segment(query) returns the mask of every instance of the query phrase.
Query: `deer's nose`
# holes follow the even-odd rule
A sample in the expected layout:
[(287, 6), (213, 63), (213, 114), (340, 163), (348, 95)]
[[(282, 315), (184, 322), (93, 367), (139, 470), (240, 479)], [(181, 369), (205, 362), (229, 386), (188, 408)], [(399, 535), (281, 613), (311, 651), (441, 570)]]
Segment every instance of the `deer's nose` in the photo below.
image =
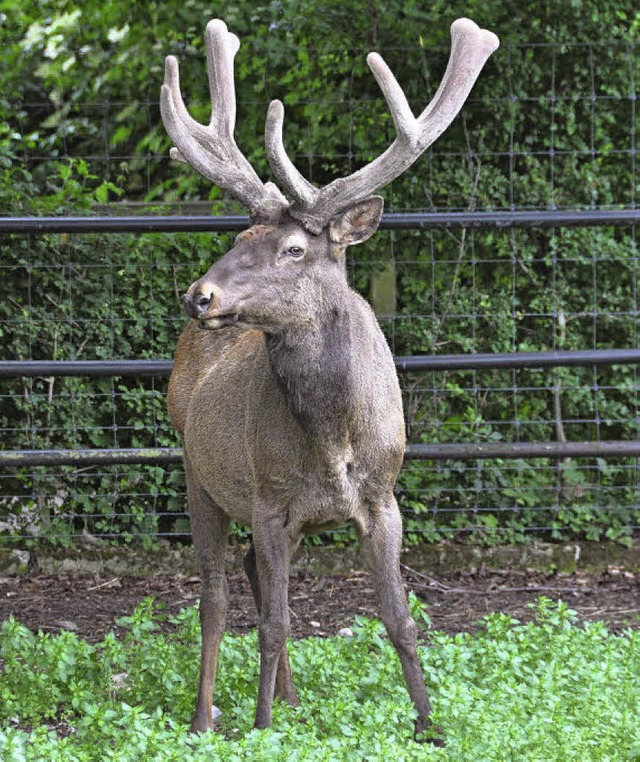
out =
[(184, 299), (186, 312), (189, 317), (197, 319), (202, 317), (210, 307), (215, 306), (219, 300), (218, 297), (218, 289), (212, 284), (201, 284), (195, 283), (185, 295)]

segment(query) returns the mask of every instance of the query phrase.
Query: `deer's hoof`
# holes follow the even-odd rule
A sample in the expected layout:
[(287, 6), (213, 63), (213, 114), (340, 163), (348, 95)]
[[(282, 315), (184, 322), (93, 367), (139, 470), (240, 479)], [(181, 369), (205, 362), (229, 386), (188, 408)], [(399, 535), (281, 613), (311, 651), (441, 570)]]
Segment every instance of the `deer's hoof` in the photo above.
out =
[(415, 723), (414, 732), (414, 740), (419, 743), (428, 743), (437, 748), (443, 748), (447, 745), (442, 735), (442, 730), (439, 726), (435, 725), (428, 719), (418, 718)]
[(291, 686), (278, 686), (276, 689), (275, 697), (292, 707), (296, 707), (300, 706), (300, 702), (296, 692), (295, 687)]
[(260, 714), (256, 714), (253, 728), (260, 730), (266, 729), (272, 725), (272, 720), (271, 716), (261, 716)]
[(213, 729), (213, 723), (200, 720), (198, 717), (194, 717), (189, 728), (189, 732), (193, 734), (207, 732)]
[(212, 705), (210, 717), (207, 717), (205, 713), (196, 713), (192, 721), (190, 728), (190, 733), (195, 733), (206, 732), (215, 728), (214, 726), (222, 716), (222, 711), (215, 706)]

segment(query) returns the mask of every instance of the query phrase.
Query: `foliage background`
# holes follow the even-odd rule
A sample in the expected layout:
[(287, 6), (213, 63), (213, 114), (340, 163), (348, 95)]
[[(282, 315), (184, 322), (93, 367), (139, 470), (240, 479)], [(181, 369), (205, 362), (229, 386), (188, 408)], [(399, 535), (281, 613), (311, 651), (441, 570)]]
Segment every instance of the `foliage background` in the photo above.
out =
[[(316, 184), (354, 170), (381, 152), (393, 138), (393, 124), (364, 61), (369, 49), (382, 52), (418, 112), (438, 86), (448, 55), (448, 27), (454, 18), (465, 14), (499, 33), (503, 45), (486, 66), (461, 116), (419, 163), (385, 192), (388, 211), (592, 208), (635, 207), (638, 188), (637, 159), (638, 12), (632, 2), (445, 2), (312, 2), (228, 3), (221, 10), (200, 1), (138, 3), (1, 0), (0, 5), (0, 214), (13, 215), (136, 211), (141, 202), (162, 213), (204, 203), (213, 214), (241, 210), (184, 166), (171, 166), (157, 102), (165, 54), (180, 58), (182, 87), (194, 116), (207, 122), (209, 108), (202, 33), (209, 18), (220, 13), (243, 43), (235, 62), (239, 112), (236, 139), (260, 174), (268, 176), (261, 135), (268, 101), (279, 96), (287, 108), (285, 141), (299, 168)], [(364, 249), (351, 250), (350, 275), (354, 286), (368, 295), (372, 277), (394, 265), (397, 313), (381, 321), (396, 354), (638, 347), (638, 250), (635, 230), (591, 229), (379, 233)], [(2, 235), (3, 297), (0, 301), (0, 351), (6, 359), (88, 359), (170, 357), (183, 321), (180, 294), (231, 243), (228, 235)], [(453, 536), (490, 542), (523, 540), (531, 536), (609, 538), (627, 542), (638, 522), (638, 474), (635, 460), (614, 461), (408, 464), (399, 484), (409, 541)], [(423, 374), (403, 378), (409, 432), (413, 441), (463, 441), (636, 438), (639, 389), (635, 367)], [(187, 533), (181, 471), (120, 466), (109, 470), (27, 469), (0, 477), (0, 536), (68, 542), (77, 533), (146, 539)], [(0, 388), (0, 423), (6, 448), (171, 446), (177, 443), (164, 408), (165, 382), (116, 379), (25, 379)]]

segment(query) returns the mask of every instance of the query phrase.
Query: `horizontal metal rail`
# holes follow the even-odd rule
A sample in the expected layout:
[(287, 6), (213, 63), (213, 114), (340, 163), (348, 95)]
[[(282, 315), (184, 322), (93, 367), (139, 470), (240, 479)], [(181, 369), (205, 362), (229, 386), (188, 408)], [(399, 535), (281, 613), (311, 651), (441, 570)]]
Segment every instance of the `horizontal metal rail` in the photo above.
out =
[[(385, 214), (380, 227), (393, 230), (447, 228), (486, 228), (600, 226), (635, 226), (640, 224), (640, 209), (612, 210)], [(77, 233), (235, 231), (244, 229), (250, 224), (247, 216), (173, 216), (87, 217), (40, 217), (0, 218), (0, 233)], [(396, 368), (403, 371), (446, 370), (478, 370), (484, 368), (521, 368), (640, 364), (640, 349), (542, 352), (395, 357)], [(640, 442), (614, 441), (610, 442), (443, 444), (412, 444), (407, 447), (406, 458), (430, 460), (499, 458), (640, 457)], [(0, 452), (0, 467), (77, 465), (166, 464), (181, 462), (182, 452), (179, 448), (146, 448), (142, 449), (9, 451)], [(172, 360), (122, 360), (115, 361), (0, 361), (0, 377), (103, 376), (164, 376), (171, 373)]]
[(405, 458), (422, 460), (521, 459), (549, 458), (553, 459), (576, 458), (593, 458), (640, 457), (640, 441), (622, 441), (578, 442), (497, 442), (474, 444), (459, 443), (435, 444), (408, 444), (405, 454)]
[[(618, 210), (573, 210), (416, 213), (391, 213), (383, 215), (380, 229), (395, 230), (421, 230), (441, 228), (503, 228), (617, 226), (636, 226), (640, 224), (640, 209), (622, 209)], [(159, 232), (226, 232), (243, 230), (249, 226), (249, 217), (244, 215), (211, 216), (207, 215), (142, 215), (134, 216), (0, 217), (0, 233), (86, 233)]]
[(398, 370), (407, 371), (476, 370), (487, 369), (560, 367), (577, 366), (640, 364), (640, 349), (631, 348), (623, 349), (579, 350), (532, 352), (436, 355), (396, 356), (394, 360)]
[[(497, 442), (474, 444), (457, 443), (437, 444), (408, 444), (404, 458), (415, 460), (533, 459), (538, 458), (556, 459), (573, 458), (589, 458), (640, 457), (640, 441), (604, 441), (600, 442)], [(124, 449), (53, 450), (25, 450), (0, 452), (0, 468), (17, 468), (41, 466), (74, 466), (81, 467), (99, 465), (105, 466), (126, 465), (167, 465), (182, 462), (182, 450), (178, 448), (152, 448)]]
[(131, 360), (57, 361), (0, 361), (0, 378), (35, 377), (92, 377), (167, 376), (171, 373), (173, 366), (173, 360)]
[(144, 448), (134, 449), (123, 448), (119, 449), (77, 449), (55, 450), (21, 450), (0, 452), (0, 468), (46, 466), (76, 466), (80, 467), (98, 465), (162, 465), (182, 462), (182, 450), (178, 448)]
[[(526, 368), (627, 365), (640, 364), (640, 349), (621, 349), (504, 353), (397, 356), (394, 359), (397, 370), (404, 371), (479, 370), (483, 369)], [(84, 376), (97, 377), (124, 376), (168, 376), (173, 368), (173, 360), (158, 360), (34, 361), (0, 361), (0, 378), (33, 377), (61, 377)]]

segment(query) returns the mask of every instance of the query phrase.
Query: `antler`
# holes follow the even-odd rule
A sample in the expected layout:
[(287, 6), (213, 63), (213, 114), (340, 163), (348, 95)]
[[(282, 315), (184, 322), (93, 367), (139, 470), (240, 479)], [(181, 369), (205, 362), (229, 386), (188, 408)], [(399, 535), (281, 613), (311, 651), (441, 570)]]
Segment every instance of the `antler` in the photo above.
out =
[(336, 213), (369, 196), (403, 173), (449, 126), (461, 108), (487, 59), (498, 48), (499, 40), (492, 32), (480, 29), (473, 21), (462, 17), (451, 26), (452, 47), (448, 66), (438, 91), (419, 117), (415, 117), (398, 82), (380, 55), (371, 52), (367, 61), (382, 91), (394, 120), (397, 136), (392, 145), (371, 163), (347, 177), (337, 179), (321, 189), (316, 188), (299, 173), (287, 155), (283, 143), (284, 106), (277, 99), (270, 104), (266, 122), (265, 137), (268, 159), (273, 172), (294, 201), (292, 207), (274, 184), (262, 182), (238, 148), (233, 137), (236, 111), (233, 70), (233, 60), (241, 44), (220, 19), (209, 21), (205, 34), (212, 114), (209, 126), (199, 124), (190, 116), (181, 96), (177, 58), (170, 56), (166, 58), (165, 79), (161, 92), (161, 112), (164, 125), (177, 147), (171, 149), (171, 158), (188, 163), (200, 173), (230, 193), (249, 209), (254, 222), (278, 219), (285, 208), (312, 233), (319, 234)]
[(236, 108), (233, 67), (234, 58), (240, 46), (238, 38), (228, 30), (224, 21), (215, 18), (207, 25), (205, 36), (208, 75), (212, 107), (211, 121), (208, 126), (198, 123), (189, 115), (180, 91), (178, 60), (171, 55), (166, 58), (164, 83), (161, 90), (161, 113), (164, 126), (177, 147), (172, 148), (170, 155), (174, 159), (188, 163), (201, 174), (229, 192), (248, 208), (254, 221), (265, 221), (278, 216), (289, 204), (273, 183), (263, 184), (235, 143), (234, 135)]
[(449, 126), (461, 108), (487, 59), (499, 46), (499, 38), (490, 31), (481, 29), (471, 20), (463, 18), (455, 21), (451, 28), (452, 45), (449, 62), (441, 84), (432, 100), (419, 117), (415, 118), (400, 86), (381, 56), (376, 53), (369, 54), (367, 61), (384, 95), (395, 123), (397, 138), (385, 152), (369, 164), (347, 177), (337, 179), (321, 189), (316, 188), (299, 173), (287, 155), (283, 145), (282, 135), (284, 108), (280, 101), (272, 101), (268, 112), (265, 137), (270, 167), (283, 187), (295, 201), (288, 211), (311, 232), (317, 235), (337, 212), (369, 196), (403, 173)]

